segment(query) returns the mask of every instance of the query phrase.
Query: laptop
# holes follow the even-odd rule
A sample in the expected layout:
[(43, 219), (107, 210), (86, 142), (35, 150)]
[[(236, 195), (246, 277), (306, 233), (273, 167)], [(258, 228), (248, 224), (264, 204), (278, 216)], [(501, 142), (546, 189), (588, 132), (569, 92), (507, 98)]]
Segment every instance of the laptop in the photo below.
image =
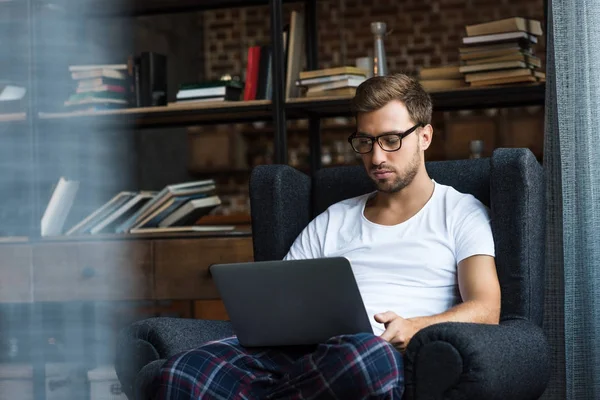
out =
[(342, 334), (373, 333), (350, 263), (343, 257), (302, 260), (285, 260), (211, 265), (210, 271), (230, 319), (235, 333), (241, 345), (248, 347), (311, 345), (325, 342), (331, 337)]

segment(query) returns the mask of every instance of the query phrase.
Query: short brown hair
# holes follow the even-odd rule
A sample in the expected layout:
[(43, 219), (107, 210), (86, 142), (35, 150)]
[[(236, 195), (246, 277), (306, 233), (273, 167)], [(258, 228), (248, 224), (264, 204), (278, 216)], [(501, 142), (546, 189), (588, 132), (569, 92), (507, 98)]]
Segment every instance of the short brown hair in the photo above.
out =
[(405, 74), (394, 74), (385, 76), (376, 76), (368, 79), (359, 85), (351, 104), (353, 113), (355, 114), (375, 111), (383, 107), (391, 101), (396, 100), (400, 101), (405, 105), (412, 120), (417, 124), (421, 124), (426, 125), (431, 123), (432, 113), (432, 102), (431, 98), (416, 79)]

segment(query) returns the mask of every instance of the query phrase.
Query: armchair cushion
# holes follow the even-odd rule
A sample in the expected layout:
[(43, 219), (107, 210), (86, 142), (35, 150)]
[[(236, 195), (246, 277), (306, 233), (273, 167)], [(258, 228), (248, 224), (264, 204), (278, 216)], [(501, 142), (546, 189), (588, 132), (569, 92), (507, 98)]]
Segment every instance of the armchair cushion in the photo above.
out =
[(545, 243), (546, 203), (544, 170), (529, 149), (497, 149), (491, 159), (490, 184), (492, 230), (495, 240), (497, 269), (502, 293), (502, 318), (526, 318), (540, 326), (543, 319), (544, 291)]
[(465, 323), (445, 323), (433, 325), (418, 332), (410, 342), (405, 355), (406, 400), (439, 398), (450, 399), (475, 399), (498, 400), (506, 399), (521, 400), (539, 398), (544, 391), (549, 379), (549, 358), (547, 342), (541, 328), (529, 321), (521, 319), (503, 321), (500, 325), (492, 325)]
[[(223, 338), (234, 335), (229, 321), (214, 321), (177, 318), (157, 317), (136, 322), (119, 332), (117, 354), (115, 365), (117, 375), (123, 387), (123, 391), (133, 400), (133, 392), (144, 393), (148, 391), (147, 385), (151, 380), (147, 379), (152, 372), (156, 373), (164, 361), (175, 354), (197, 347), (209, 341)], [(141, 376), (139, 375), (146, 366), (148, 367)], [(143, 386), (135, 388), (136, 383)], [(154, 362), (151, 368), (147, 365)], [(158, 363), (154, 361), (162, 361)]]

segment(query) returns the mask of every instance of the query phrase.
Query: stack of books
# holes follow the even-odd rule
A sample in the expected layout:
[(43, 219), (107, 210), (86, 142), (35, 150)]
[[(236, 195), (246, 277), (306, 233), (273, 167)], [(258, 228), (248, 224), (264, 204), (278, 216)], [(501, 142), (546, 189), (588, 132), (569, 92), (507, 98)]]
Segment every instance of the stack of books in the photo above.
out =
[(366, 80), (367, 71), (353, 66), (338, 67), (309, 71), (300, 72), (299, 79), (294, 83), (303, 90), (306, 97), (344, 96), (353, 96), (358, 86)]
[[(108, 201), (65, 232), (67, 236), (75, 235), (121, 233), (147, 233), (201, 231), (232, 230), (234, 226), (195, 226), (197, 221), (221, 205), (221, 200), (217, 194), (214, 179), (203, 180), (169, 185), (159, 192), (149, 191), (125, 191), (118, 193)], [(49, 231), (47, 236), (60, 234), (62, 229), (54, 229)], [(71, 195), (68, 200), (72, 204), (73, 200)], [(65, 219), (61, 217), (61, 223)]]
[(461, 40), (465, 46), (459, 49), (461, 64), (459, 71), (464, 74), (465, 81), (472, 86), (480, 86), (497, 85), (527, 82), (536, 82), (545, 80), (545, 74), (538, 70), (542, 67), (540, 58), (535, 55), (535, 46), (543, 33), (540, 21), (518, 17), (514, 17), (475, 25), (466, 26), (466, 36)]
[(70, 96), (65, 102), (64, 105), (73, 111), (90, 110), (101, 110), (128, 107), (129, 87), (130, 82), (126, 64), (112, 65), (77, 65), (69, 66), (71, 77), (76, 83), (75, 93)]
[(446, 90), (459, 88), (468, 86), (465, 81), (459, 65), (445, 65), (447, 66), (420, 68), (418, 76), (419, 82), (426, 91)]
[(244, 83), (237, 80), (216, 80), (190, 84), (181, 84), (176, 95), (176, 102), (169, 103), (170, 106), (178, 104), (201, 103), (210, 102), (237, 101), (241, 100), (241, 95), (244, 89)]

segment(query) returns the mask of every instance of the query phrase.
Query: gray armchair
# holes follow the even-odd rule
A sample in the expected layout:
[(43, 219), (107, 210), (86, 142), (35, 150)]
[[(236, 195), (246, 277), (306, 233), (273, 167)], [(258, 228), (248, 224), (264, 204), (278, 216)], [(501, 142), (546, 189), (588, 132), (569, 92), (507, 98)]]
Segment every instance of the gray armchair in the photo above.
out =
[[(549, 378), (549, 359), (547, 343), (542, 331), (544, 280), (545, 196), (543, 169), (528, 149), (497, 149), (489, 159), (427, 162), (428, 172), (437, 182), (453, 186), (459, 191), (472, 194), (490, 207), (496, 248), (496, 261), (502, 292), (501, 325), (486, 325), (467, 323), (441, 323), (422, 330), (413, 337), (405, 354), (405, 399), (503, 399), (537, 399), (544, 391)], [(362, 167), (355, 166), (322, 169), (312, 178), (288, 166), (271, 165), (255, 167), (251, 177), (250, 189), (254, 251), (255, 260), (270, 260), (283, 258), (296, 237), (309, 221), (333, 203), (374, 190), (372, 184)], [(154, 391), (154, 378), (165, 359), (184, 350), (196, 347), (207, 341), (233, 334), (229, 322), (165, 318), (152, 318), (136, 322), (122, 331), (119, 335), (116, 366), (118, 376), (129, 399), (148, 399)]]

